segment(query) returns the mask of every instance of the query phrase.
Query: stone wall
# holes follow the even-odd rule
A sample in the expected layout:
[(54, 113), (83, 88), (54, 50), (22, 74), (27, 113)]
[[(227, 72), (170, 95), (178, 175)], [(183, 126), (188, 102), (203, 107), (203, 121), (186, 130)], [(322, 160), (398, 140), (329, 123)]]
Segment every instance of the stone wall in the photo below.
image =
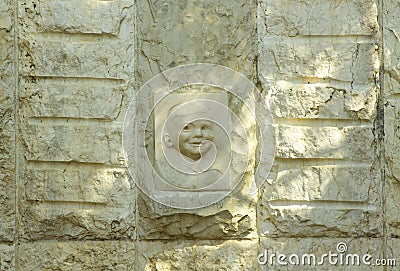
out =
[[(337, 252), (337, 243), (346, 243), (348, 253), (370, 254), (375, 258), (395, 258), (400, 265), (400, 150), (400, 37), (400, 4), (393, 0), (303, 0), (204, 0), (161, 1), (155, 0), (2, 0), (0, 7), (0, 270), (291, 270), (296, 267), (259, 265), (258, 255), (265, 252), (293, 254)], [(224, 65), (243, 74), (268, 96), (276, 127), (275, 162), (265, 184), (256, 196), (249, 197), (239, 189), (222, 201), (202, 209), (182, 210), (167, 207), (147, 197), (134, 185), (126, 168), (122, 147), (123, 119), (130, 102), (141, 86), (155, 75), (170, 68), (189, 63), (208, 63)], [(326, 263), (325, 270), (395, 270), (395, 267), (371, 266), (332, 266)], [(324, 270), (317, 266), (306, 270)], [(297, 270), (305, 270), (304, 266), (296, 266)]]

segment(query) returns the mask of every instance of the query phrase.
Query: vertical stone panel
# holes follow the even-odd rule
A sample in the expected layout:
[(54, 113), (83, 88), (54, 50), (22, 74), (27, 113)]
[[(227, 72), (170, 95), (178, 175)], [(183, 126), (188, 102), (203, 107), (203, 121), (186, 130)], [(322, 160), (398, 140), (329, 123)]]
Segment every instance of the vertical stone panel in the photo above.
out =
[(21, 163), (21, 187), (20, 210), (21, 214), (20, 235), (23, 240), (81, 240), (130, 239), (135, 237), (135, 200), (128, 173), (124, 166), (121, 140), (123, 113), (133, 94), (134, 32), (134, 1), (99, 1), (95, 0), (75, 1), (47, 1), (18, 1), (20, 66), (19, 86), (20, 98), (20, 141), (24, 159)]
[(259, 205), (260, 235), (269, 237), (320, 236), (380, 236), (382, 223), (380, 213), (380, 181), (375, 126), (377, 102), (379, 88), (377, 81), (379, 70), (377, 4), (375, 0), (355, 1), (293, 1), (260, 1), (258, 26), (259, 40), (258, 76), (264, 91), (269, 92), (271, 99), (271, 110), (275, 118), (277, 138), (276, 161)]
[(15, 30), (14, 17), (14, 1), (9, 0), (0, 2), (0, 242), (5, 241), (9, 242), (14, 240), (15, 228), (15, 214), (16, 210), (15, 201), (15, 121), (15, 96), (16, 76), (15, 72), (16, 64), (14, 41)]
[[(209, 0), (205, 1), (184, 0), (179, 2), (173, 1), (137, 1), (138, 38), (138, 57), (136, 75), (138, 88), (152, 77), (169, 68), (185, 64), (198, 63), (208, 63), (224, 65), (241, 73), (251, 80), (255, 79), (257, 10), (256, 2), (247, 0), (233, 1), (226, 0), (222, 1)], [(186, 211), (170, 208), (156, 202), (144, 196), (138, 201), (139, 215), (139, 236), (144, 239), (174, 239), (178, 238), (215, 239), (238, 238), (256, 238), (256, 223), (255, 200), (235, 190), (229, 197), (208, 207), (196, 210)], [(152, 101), (146, 101), (146, 105), (151, 107)]]
[[(400, 4), (396, 1), (388, 0), (384, 2), (383, 18), (384, 66), (384, 107), (385, 153), (386, 175), (385, 192), (386, 204), (385, 209), (387, 232), (389, 237), (398, 238), (400, 235), (400, 214), (395, 210), (399, 208), (400, 192), (400, 148), (399, 150), (400, 138), (399, 128), (400, 122), (400, 52), (400, 38), (399, 40), (400, 30), (399, 24)], [(397, 245), (393, 247), (393, 255), (399, 252)], [(398, 243), (395, 238), (392, 243)]]

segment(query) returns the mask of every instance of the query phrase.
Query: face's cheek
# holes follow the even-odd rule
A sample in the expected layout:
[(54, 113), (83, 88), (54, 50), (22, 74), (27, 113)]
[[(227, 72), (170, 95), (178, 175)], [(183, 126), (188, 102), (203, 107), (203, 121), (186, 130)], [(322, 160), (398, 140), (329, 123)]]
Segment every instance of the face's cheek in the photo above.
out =
[(203, 132), (203, 136), (205, 140), (213, 141), (214, 139), (214, 135), (212, 131), (213, 130), (207, 130)]

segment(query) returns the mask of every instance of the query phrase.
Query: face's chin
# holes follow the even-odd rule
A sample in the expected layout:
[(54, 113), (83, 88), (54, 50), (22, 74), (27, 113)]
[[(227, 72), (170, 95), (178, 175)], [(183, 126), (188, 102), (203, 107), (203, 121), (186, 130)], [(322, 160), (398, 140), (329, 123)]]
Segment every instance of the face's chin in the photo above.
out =
[(195, 143), (185, 143), (187, 144), (183, 144), (183, 148), (181, 149), (181, 153), (194, 160), (197, 160), (201, 158), (200, 150), (201, 144)]

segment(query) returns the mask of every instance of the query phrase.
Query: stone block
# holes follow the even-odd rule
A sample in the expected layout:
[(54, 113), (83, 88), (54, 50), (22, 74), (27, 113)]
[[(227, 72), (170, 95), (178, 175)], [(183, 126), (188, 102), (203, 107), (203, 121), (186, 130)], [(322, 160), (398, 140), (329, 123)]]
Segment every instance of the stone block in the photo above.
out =
[(74, 270), (109, 270), (122, 271), (135, 270), (135, 247), (133, 242), (119, 241), (90, 241), (86, 242), (46, 242), (24, 243), (20, 245), (20, 252), (18, 264), (21, 271), (36, 270), (50, 271), (57, 270), (61, 271)]
[(180, 65), (196, 63), (209, 63), (220, 64), (231, 68), (243, 74), (249, 78), (254, 78), (254, 69), (256, 64), (257, 16), (257, 7), (255, 2), (246, 0), (234, 1), (225, 0), (217, 2), (212, 0), (203, 1), (185, 0), (178, 4), (173, 1), (139, 1), (137, 6), (138, 32), (138, 49), (139, 55), (137, 76), (142, 84), (161, 71)]
[(4, 244), (0, 244), (0, 270), (15, 271), (15, 251), (14, 246)]
[[(281, 238), (277, 239), (261, 238), (260, 251), (262, 264), (265, 260), (265, 255), (269, 259), (266, 263), (261, 265), (261, 270), (321, 270), (325, 271), (336, 270), (344, 271), (385, 270), (383, 266), (376, 266), (376, 260), (383, 258), (384, 243), (382, 239), (374, 238), (360, 238), (356, 239), (348, 238)], [(287, 257), (280, 256), (282, 262), (288, 265), (279, 264), (277, 256), (281, 254)], [(298, 255), (298, 265), (292, 264), (297, 262)], [(364, 255), (368, 256), (363, 261)], [(328, 255), (323, 257), (324, 253)], [(275, 257), (271, 256), (275, 253)], [(328, 256), (336, 254), (336, 256)]]
[(276, 157), (281, 158), (326, 158), (345, 159), (359, 161), (373, 161), (375, 153), (375, 146), (373, 129), (368, 127), (354, 126), (334, 127), (336, 126), (326, 127), (317, 126), (315, 127), (287, 125), (281, 124), (276, 127), (277, 138), (276, 149)]
[(353, 85), (358, 84), (369, 84), (374, 83), (378, 72), (379, 65), (377, 45), (372, 42), (355, 42), (343, 41), (334, 37), (306, 39), (297, 39), (261, 37), (259, 53), (259, 75), (261, 80), (264, 84), (272, 81), (281, 80), (295, 80), (300, 78), (307, 83), (317, 79), (322, 81), (327, 80), (334, 80), (347, 82)]
[(16, 63), (14, 51), (14, 28), (13, 7), (14, 1), (7, 0), (0, 3), (0, 207), (0, 241), (11, 241), (14, 239), (15, 213), (15, 131), (15, 88), (16, 84), (15, 71), (15, 67)]
[(118, 81), (100, 80), (69, 78), (42, 78), (23, 78), (20, 82), (20, 103), (26, 117), (42, 117), (49, 118), (53, 117), (60, 118), (71, 118), (94, 119), (105, 120), (109, 121), (114, 120), (121, 115), (123, 96), (124, 98), (124, 84)]
[(138, 200), (139, 224), (139, 235), (141, 239), (153, 239), (176, 240), (177, 238), (192, 239), (219, 239), (252, 238), (256, 237), (256, 211), (255, 202), (243, 196), (237, 195), (228, 197), (207, 207), (193, 210), (183, 210), (175, 209), (149, 199), (145, 196), (141, 195)]
[(277, 81), (271, 89), (271, 96), (270, 101), (271, 107), (271, 111), (275, 117), (282, 118), (311, 118), (334, 119), (353, 119), (370, 120), (374, 118), (376, 111), (377, 94), (378, 89), (371, 85), (354, 87), (349, 83), (335, 83), (328, 80), (326, 83), (297, 84), (286, 81)]
[(385, 46), (384, 51), (384, 64), (385, 72), (390, 74), (392, 78), (399, 82), (400, 70), (399, 60), (400, 60), (400, 26), (400, 7), (398, 1), (389, 0), (385, 2), (383, 9), (383, 21), (384, 25), (383, 32), (383, 37)]
[(386, 253), (384, 259), (386, 259), (386, 265), (388, 266), (387, 269), (390, 270), (390, 268), (395, 269), (395, 266), (398, 266), (400, 251), (400, 239), (396, 238), (388, 238), (386, 244)]
[(133, 1), (105, 1), (77, 0), (67, 1), (59, 0), (53, 1), (36, 0), (32, 1), (19, 1), (19, 10), (20, 18), (24, 20), (25, 25), (30, 31), (37, 32), (55, 32), (72, 33), (95, 34), (99, 34), (118, 35), (124, 20), (130, 17), (129, 11), (133, 13)]
[(374, 203), (378, 203), (379, 193), (379, 184), (378, 173), (369, 166), (361, 166), (357, 164), (339, 165), (304, 166), (298, 167), (290, 163), (281, 162), (278, 166), (277, 175), (276, 179), (270, 184), (266, 185), (263, 197), (269, 201), (297, 201), (307, 203), (307, 201), (333, 201)]
[(53, 163), (37, 162), (28, 164), (28, 168), (21, 178), (23, 182), (20, 212), (21, 212), (21, 238), (31, 240), (47, 240), (56, 239), (61, 240), (128, 239), (135, 238), (134, 230), (135, 226), (135, 203), (133, 190), (130, 186), (126, 169), (118, 168), (109, 168), (105, 166), (79, 163), (74, 164), (66, 163)]
[(161, 271), (168, 270), (225, 270), (239, 271), (246, 270), (258, 270), (257, 262), (258, 240), (245, 240), (239, 241), (235, 240), (221, 241), (194, 241), (186, 240), (184, 241), (173, 241), (169, 242), (155, 241), (144, 241), (139, 243), (138, 252), (138, 270), (148, 271), (153, 270)]
[(400, 151), (398, 147), (397, 147), (400, 143), (400, 132), (398, 128), (400, 124), (400, 100), (396, 98), (387, 99), (385, 105), (385, 142), (385, 157), (387, 169), (385, 174), (393, 180), (400, 182)]
[(296, 36), (316, 36), (321, 35), (325, 36), (332, 35), (375, 35), (378, 29), (377, 17), (378, 9), (376, 1), (372, 0), (364, 0), (360, 1), (354, 0), (344, 2), (338, 1), (330, 1), (308, 0), (304, 1), (288, 0), (281, 1), (277, 0), (269, 1), (263, 0), (260, 5), (260, 13), (263, 19), (260, 19), (267, 35), (281, 35), (293, 37)]
[(385, 213), (386, 230), (389, 237), (398, 238), (400, 235), (400, 215), (398, 211), (400, 199), (400, 182), (396, 179), (390, 176), (391, 173), (387, 174), (384, 192), (385, 204), (384, 209), (385, 207)]
[(86, 123), (79, 120), (73, 121), (68, 119), (54, 120), (43, 120), (39, 119), (30, 124), (24, 126), (22, 137), (25, 148), (25, 155), (27, 160), (48, 161), (69, 161), (93, 163), (101, 163), (123, 165), (124, 161), (122, 150), (122, 128), (119, 126), (113, 126), (106, 122), (93, 122)]
[(131, 80), (133, 69), (133, 47), (131, 43), (127, 43), (120, 40), (112, 40), (101, 37), (87, 41), (67, 36), (63, 37), (54, 37), (50, 34), (26, 34), (26, 36), (20, 39), (21, 58), (20, 69), (21, 74), (25, 76), (62, 77), (80, 77), (99, 78)]
[(48, 164), (40, 163), (30, 163), (25, 175), (24, 185), (27, 200), (32, 201), (55, 201), (78, 202), (110, 205), (116, 207), (121, 207), (127, 205), (128, 201), (133, 204), (128, 174), (125, 168), (108, 168), (104, 166), (86, 165), (64, 163)]
[(134, 227), (135, 229), (134, 208), (134, 203), (128, 198), (125, 206), (115, 206), (92, 202), (76, 201), (22, 201), (21, 216), (23, 219), (20, 226), (20, 235), (23, 240), (102, 240), (127, 240), (135, 238)]
[(269, 202), (264, 199), (260, 207), (260, 231), (261, 235), (271, 237), (318, 237), (325, 236), (329, 237), (364, 236), (380, 236), (382, 233), (381, 229), (382, 225), (381, 216), (379, 208), (376, 204), (361, 202), (320, 201), (273, 201)]
[(274, 168), (263, 190), (258, 212), (260, 234), (270, 237), (314, 237), (326, 236), (331, 237), (344, 236), (381, 236), (382, 221), (380, 204), (381, 198), (380, 193), (381, 189), (380, 184), (379, 170), (374, 167), (374, 163), (355, 163), (348, 161), (341, 163), (337, 161), (325, 161), (316, 159), (308, 161), (297, 161), (293, 159), (278, 159), (277, 164)]

